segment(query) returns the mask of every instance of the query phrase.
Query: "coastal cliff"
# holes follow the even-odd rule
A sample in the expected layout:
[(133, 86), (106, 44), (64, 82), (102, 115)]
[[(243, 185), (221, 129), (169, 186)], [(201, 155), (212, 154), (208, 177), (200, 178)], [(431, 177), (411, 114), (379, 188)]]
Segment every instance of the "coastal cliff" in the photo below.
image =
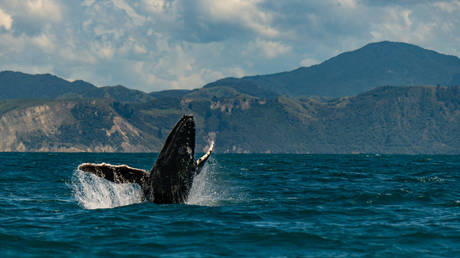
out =
[(142, 103), (123, 103), (107, 99), (81, 100), (2, 101), (0, 113), (0, 151), (47, 151), (134, 152), (159, 151), (170, 129), (183, 113), (194, 114), (196, 119), (198, 151), (204, 149), (209, 139), (216, 137), (216, 152), (251, 153), (414, 153), (460, 153), (460, 87), (423, 86), (419, 87), (381, 87), (355, 96), (329, 99), (314, 97), (293, 98), (284, 96), (265, 98), (243, 94), (232, 89), (220, 88), (203, 89), (186, 94), (181, 97), (158, 99)]

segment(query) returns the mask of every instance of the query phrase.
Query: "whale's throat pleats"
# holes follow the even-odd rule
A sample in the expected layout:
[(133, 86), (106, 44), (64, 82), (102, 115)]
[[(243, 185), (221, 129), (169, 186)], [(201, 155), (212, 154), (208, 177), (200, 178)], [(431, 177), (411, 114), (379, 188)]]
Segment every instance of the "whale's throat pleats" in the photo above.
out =
[(145, 197), (156, 203), (182, 203), (186, 200), (191, 188), (196, 169), (194, 157), (195, 143), (195, 125), (192, 116), (183, 116), (170, 133), (162, 149), (154, 166), (151, 171), (151, 176), (150, 180), (152, 192), (150, 196)]

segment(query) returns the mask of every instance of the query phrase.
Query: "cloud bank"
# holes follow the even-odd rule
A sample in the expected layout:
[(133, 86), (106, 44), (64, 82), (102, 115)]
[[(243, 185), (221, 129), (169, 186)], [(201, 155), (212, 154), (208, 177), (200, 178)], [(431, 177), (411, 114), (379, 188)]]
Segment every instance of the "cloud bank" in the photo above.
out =
[(163, 89), (196, 88), (221, 77), (271, 73), (289, 70), (318, 63), (341, 52), (358, 48), (370, 42), (386, 40), (407, 42), (448, 54), (460, 56), (460, 1), (409, 1), (333, 0), (318, 1), (232, 0), (221, 1), (207, 0), (142, 0), (136, 1), (118, 0), (106, 1), (102, 0), (68, 1), (46, 0), (0, 0), (0, 70), (17, 70), (30, 73), (52, 73), (68, 79), (83, 79), (101, 86), (119, 84), (149, 92)]

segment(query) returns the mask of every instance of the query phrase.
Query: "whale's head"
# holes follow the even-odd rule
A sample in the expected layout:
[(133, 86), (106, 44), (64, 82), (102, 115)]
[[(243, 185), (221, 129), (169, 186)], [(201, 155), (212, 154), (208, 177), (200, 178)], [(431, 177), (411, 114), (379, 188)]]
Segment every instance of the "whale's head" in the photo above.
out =
[(184, 160), (189, 160), (193, 161), (194, 156), (195, 142), (195, 125), (194, 121), (193, 116), (189, 115), (184, 115), (177, 123), (168, 136), (159, 155), (157, 162), (162, 162), (164, 161), (169, 162), (170, 159)]
[(167, 138), (160, 153), (156, 162), (151, 171), (151, 189), (150, 198), (157, 203), (171, 203), (171, 199), (175, 203), (183, 203), (186, 199), (191, 188), (196, 170), (196, 165), (194, 160), (195, 148), (195, 125), (193, 116), (188, 115), (184, 115), (175, 126)]

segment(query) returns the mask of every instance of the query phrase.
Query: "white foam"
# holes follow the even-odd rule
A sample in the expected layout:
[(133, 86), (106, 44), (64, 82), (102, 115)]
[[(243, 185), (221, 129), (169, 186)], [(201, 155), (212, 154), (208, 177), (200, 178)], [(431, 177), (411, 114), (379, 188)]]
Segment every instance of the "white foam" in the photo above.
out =
[(94, 209), (111, 208), (133, 204), (142, 202), (143, 194), (139, 185), (135, 184), (116, 184), (96, 176), (95, 175), (77, 170), (74, 173), (71, 182), (71, 189), (72, 187), (74, 197), (80, 205), (87, 209)]
[(216, 168), (216, 164), (214, 159), (210, 158), (205, 165), (202, 170), (200, 174), (194, 178), (194, 180), (191, 191), (187, 200), (186, 204), (194, 205), (209, 206), (217, 206), (219, 202), (225, 194), (218, 187), (215, 177)]
[[(116, 184), (89, 173), (77, 170), (73, 174), (70, 187), (71, 187), (75, 200), (83, 207), (87, 209), (94, 209), (111, 208), (133, 204), (142, 202), (143, 194), (139, 185), (135, 184)], [(225, 194), (222, 187), (220, 187), (215, 178), (216, 167), (216, 163), (214, 159), (210, 158), (199, 175), (194, 178), (194, 182), (186, 204), (192, 205), (211, 206), (217, 206), (220, 201), (224, 198)]]

